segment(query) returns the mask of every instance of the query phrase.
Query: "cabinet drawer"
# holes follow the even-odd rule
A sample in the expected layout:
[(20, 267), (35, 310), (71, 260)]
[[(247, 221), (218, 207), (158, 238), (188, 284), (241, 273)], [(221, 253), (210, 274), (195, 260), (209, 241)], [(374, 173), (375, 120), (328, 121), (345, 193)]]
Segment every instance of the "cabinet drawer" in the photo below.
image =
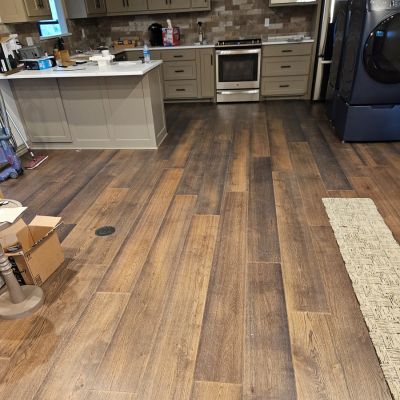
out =
[(287, 56), (306, 55), (311, 55), (313, 43), (292, 43), (294, 44), (272, 45), (267, 45), (263, 47), (263, 57)]
[[(144, 57), (143, 50), (128, 50), (124, 52), (126, 55), (126, 61), (134, 61), (143, 60)], [(156, 51), (152, 51), (150, 48), (150, 54), (151, 60), (160, 60), (161, 56), (160, 51), (154, 50)]]
[(196, 56), (195, 49), (184, 49), (180, 50), (176, 49), (178, 50), (164, 50), (161, 52), (161, 56), (163, 61), (178, 61), (195, 60)]
[(194, 80), (190, 81), (185, 81), (165, 81), (165, 96), (167, 99), (190, 98), (197, 98), (197, 81)]
[(303, 95), (307, 92), (308, 76), (293, 76), (285, 78), (279, 77), (267, 77), (262, 79), (262, 96), (298, 96)]
[(181, 61), (183, 62), (177, 61), (179, 62), (168, 62), (163, 65), (164, 75), (164, 80), (185, 80), (196, 79), (196, 65), (195, 61)]
[(295, 56), (293, 57), (278, 57), (264, 58), (262, 66), (262, 76), (287, 76), (306, 75), (309, 73), (310, 61), (310, 56)]

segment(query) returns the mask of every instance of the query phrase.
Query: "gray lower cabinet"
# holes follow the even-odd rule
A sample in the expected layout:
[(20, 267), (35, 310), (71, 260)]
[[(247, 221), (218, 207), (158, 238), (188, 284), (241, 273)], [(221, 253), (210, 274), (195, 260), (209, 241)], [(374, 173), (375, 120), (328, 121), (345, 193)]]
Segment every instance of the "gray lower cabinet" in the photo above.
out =
[(25, 79), (12, 81), (12, 85), (17, 97), (21, 113), (24, 119), (28, 136), (33, 143), (70, 143), (72, 140), (58, 85), (57, 80), (53, 79), (31, 79), (28, 83)]
[(286, 44), (271, 44), (263, 47), (262, 73), (261, 94), (266, 97), (303, 97), (307, 95), (309, 78), (310, 74), (311, 58), (313, 43), (290, 43)]
[[(150, 50), (151, 59), (155, 60), (162, 59), (163, 61), (164, 99), (169, 100), (209, 99), (214, 99), (215, 95), (215, 52), (214, 48), (189, 48), (183, 49), (175, 48), (173, 49)], [(138, 61), (143, 55), (143, 50), (129, 50), (117, 55), (117, 59), (123, 61)]]
[(205, 98), (213, 98), (215, 95), (215, 64), (214, 66), (215, 58), (214, 49), (210, 48), (211, 49), (205, 49), (197, 50), (198, 54), (198, 64), (200, 65), (199, 70), (199, 74), (198, 78), (200, 91), (200, 97)]

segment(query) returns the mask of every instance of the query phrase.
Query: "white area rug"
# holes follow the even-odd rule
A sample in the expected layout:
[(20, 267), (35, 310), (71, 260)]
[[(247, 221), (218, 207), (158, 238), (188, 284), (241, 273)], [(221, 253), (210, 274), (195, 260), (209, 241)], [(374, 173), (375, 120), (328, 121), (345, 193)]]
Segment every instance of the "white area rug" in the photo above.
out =
[(394, 398), (400, 400), (400, 247), (378, 211), (372, 199), (351, 199), (327, 198), (323, 201), (338, 243), (343, 258), (357, 297), (385, 376)]

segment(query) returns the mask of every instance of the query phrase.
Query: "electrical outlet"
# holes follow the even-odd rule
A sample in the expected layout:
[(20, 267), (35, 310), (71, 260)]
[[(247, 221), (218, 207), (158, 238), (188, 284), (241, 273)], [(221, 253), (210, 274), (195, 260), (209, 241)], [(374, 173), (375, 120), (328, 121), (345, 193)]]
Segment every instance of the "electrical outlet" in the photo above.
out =
[(270, 19), (269, 18), (265, 18), (265, 24), (264, 22), (265, 27), (269, 27), (270, 25)]

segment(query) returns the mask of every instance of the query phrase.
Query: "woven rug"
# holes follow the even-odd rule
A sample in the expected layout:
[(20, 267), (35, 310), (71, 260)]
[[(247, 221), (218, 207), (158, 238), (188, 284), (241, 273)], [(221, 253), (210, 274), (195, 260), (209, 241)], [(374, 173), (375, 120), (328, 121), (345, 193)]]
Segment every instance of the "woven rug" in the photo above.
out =
[(327, 198), (323, 201), (338, 244), (357, 297), (373, 343), (380, 361), (383, 372), (393, 396), (396, 400), (400, 398), (400, 247), (378, 211), (372, 199), (351, 199)]

